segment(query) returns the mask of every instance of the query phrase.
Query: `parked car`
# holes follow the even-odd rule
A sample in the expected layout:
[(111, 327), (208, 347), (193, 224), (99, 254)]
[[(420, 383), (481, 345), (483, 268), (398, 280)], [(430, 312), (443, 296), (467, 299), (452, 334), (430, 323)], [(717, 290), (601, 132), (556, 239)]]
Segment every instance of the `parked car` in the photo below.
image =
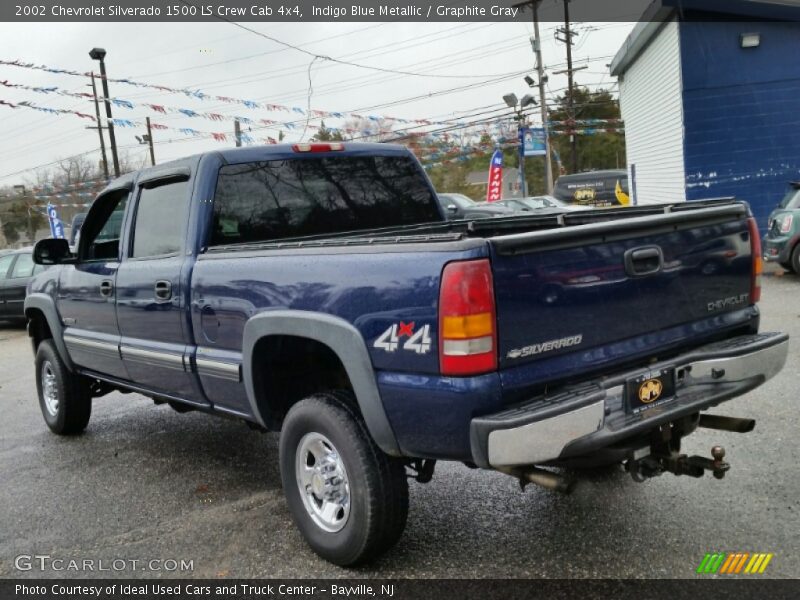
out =
[(559, 213), (559, 212), (587, 210), (592, 207), (577, 205), (571, 205), (547, 194), (542, 196), (533, 196), (522, 198), (515, 198), (502, 200), (498, 203), (510, 208), (516, 212)]
[(465, 211), (464, 216), (465, 219), (479, 219), (499, 217), (513, 216), (515, 212), (514, 210), (498, 201), (494, 202), (488, 202), (476, 203), (475, 207)]
[(69, 242), (70, 248), (74, 251), (77, 244), (79, 240), (81, 227), (85, 219), (87, 213), (76, 213), (72, 219), (69, 237)]
[(33, 276), (45, 269), (43, 266), (34, 264), (31, 247), (8, 252), (0, 256), (0, 320), (6, 319), (25, 319), (24, 302), (27, 285)]
[(630, 202), (627, 171), (623, 169), (615, 170), (601, 170), (561, 176), (555, 181), (553, 194), (556, 198), (569, 204), (599, 207), (616, 206), (629, 206)]
[(453, 220), (462, 219), (465, 211), (477, 206), (476, 202), (467, 196), (459, 193), (437, 193), (437, 200), (441, 210), (447, 219)]
[(483, 202), (479, 203), (462, 194), (450, 193), (437, 193), (437, 201), (443, 213), (448, 220), (487, 218), (498, 216), (510, 216), (514, 211), (498, 202), (490, 203)]
[[(786, 361), (788, 341), (784, 333), (759, 333), (760, 251), (756, 225), (745, 202), (713, 201), (576, 213), (446, 221), (430, 182), (410, 150), (390, 144), (315, 143), (224, 149), (149, 168), (117, 178), (99, 194), (86, 217), (75, 256), (65, 240), (40, 240), (33, 253), (37, 264), (59, 265), (34, 277), (25, 304), (34, 351), (37, 391), (44, 422), (56, 434), (75, 434), (88, 426), (93, 399), (114, 390), (135, 391), (182, 412), (194, 410), (243, 420), (253, 429), (280, 431), (278, 462), (289, 512), (307, 542), (322, 558), (348, 566), (376, 557), (396, 542), (405, 527), (409, 504), (408, 480), (431, 481), (436, 460), (458, 461), (560, 491), (571, 489), (571, 478), (540, 466), (592, 466), (623, 462), (637, 481), (666, 472), (700, 477), (707, 470), (720, 479), (728, 468), (720, 449), (710, 458), (680, 454), (681, 440), (699, 427), (736, 431), (752, 430), (753, 422), (703, 412), (750, 391), (775, 375)], [(724, 262), (708, 276), (678, 264), (689, 239), (695, 246), (726, 237), (743, 240), (739, 262)], [(559, 283), (565, 296), (542, 297), (542, 274)]]
[(800, 274), (800, 182), (791, 182), (790, 189), (776, 208), (769, 216), (767, 234), (764, 240), (764, 260), (777, 262), (788, 271)]

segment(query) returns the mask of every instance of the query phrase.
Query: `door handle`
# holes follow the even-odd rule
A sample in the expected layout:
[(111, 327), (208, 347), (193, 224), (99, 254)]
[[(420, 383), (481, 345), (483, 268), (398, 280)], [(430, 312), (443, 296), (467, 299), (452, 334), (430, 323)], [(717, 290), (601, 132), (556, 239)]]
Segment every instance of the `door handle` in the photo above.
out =
[(627, 250), (624, 255), (625, 270), (627, 275), (634, 277), (638, 277), (655, 274), (661, 271), (663, 267), (663, 252), (661, 248), (657, 246), (645, 247)]
[(103, 280), (100, 284), (99, 288), (101, 296), (106, 297), (110, 297), (113, 292), (113, 282), (110, 280)]
[(154, 287), (155, 293), (155, 297), (159, 300), (170, 300), (172, 296), (172, 285), (170, 281), (165, 280), (161, 280), (156, 282)]

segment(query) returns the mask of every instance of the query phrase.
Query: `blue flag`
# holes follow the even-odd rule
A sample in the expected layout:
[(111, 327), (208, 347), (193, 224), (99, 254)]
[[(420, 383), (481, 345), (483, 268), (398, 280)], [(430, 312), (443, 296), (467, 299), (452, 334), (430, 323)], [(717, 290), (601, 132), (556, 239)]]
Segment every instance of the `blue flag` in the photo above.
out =
[(56, 207), (48, 203), (47, 208), (48, 219), (52, 238), (61, 239), (65, 238), (63, 223), (60, 219)]

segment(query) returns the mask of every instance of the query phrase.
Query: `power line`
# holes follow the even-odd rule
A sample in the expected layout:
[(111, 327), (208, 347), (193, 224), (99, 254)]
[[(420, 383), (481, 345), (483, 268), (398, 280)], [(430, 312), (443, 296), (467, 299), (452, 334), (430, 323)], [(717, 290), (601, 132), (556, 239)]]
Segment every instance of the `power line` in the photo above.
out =
[[(241, 57), (237, 57), (217, 62), (160, 72), (137, 75), (134, 77), (150, 77), (168, 74), (172, 74), (196, 70), (248, 60), (278, 53), (286, 52), (289, 48), (283, 48), (261, 52)], [(348, 32), (307, 42), (307, 44), (313, 44), (325, 41), (329, 41), (348, 36), (366, 30), (384, 26), (391, 23), (385, 22), (372, 25)], [(368, 52), (372, 49), (357, 52), (348, 56), (353, 56)], [(278, 72), (290, 68), (301, 67), (301, 65), (294, 65), (274, 72)], [(427, 36), (426, 35), (413, 37), (409, 41)], [(458, 25), (452, 29), (465, 27), (465, 25)], [(203, 84), (194, 84), (197, 85), (205, 85)]]
[[(381, 72), (410, 76), (423, 77), (454, 78), (470, 78), (483, 77), (486, 75), (457, 75), (427, 74), (408, 71), (404, 71), (361, 64), (313, 52), (296, 45), (289, 43), (236, 22), (223, 16), (214, 14), (214, 16), (219, 20), (226, 22), (251, 33), (304, 54), (308, 56), (344, 65)], [(178, 0), (183, 4), (187, 6), (197, 7), (187, 0)]]

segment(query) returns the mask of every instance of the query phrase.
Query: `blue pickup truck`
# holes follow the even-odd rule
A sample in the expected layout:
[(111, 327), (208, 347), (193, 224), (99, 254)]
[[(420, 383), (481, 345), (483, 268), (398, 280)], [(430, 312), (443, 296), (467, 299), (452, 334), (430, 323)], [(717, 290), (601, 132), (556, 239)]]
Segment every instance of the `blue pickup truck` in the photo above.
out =
[(758, 332), (761, 256), (756, 226), (745, 203), (729, 200), (477, 220), (446, 220), (424, 171), (407, 149), (387, 144), (313, 143), (236, 149), (206, 153), (124, 175), (101, 192), (87, 214), (75, 254), (64, 240), (42, 240), (33, 251), (37, 264), (55, 265), (32, 280), (24, 306), (35, 356), (37, 391), (44, 420), (55, 434), (77, 434), (88, 425), (93, 399), (114, 390), (138, 392), (182, 412), (193, 410), (240, 419), (256, 430), (280, 431), (280, 471), (290, 513), (311, 548), (341, 566), (363, 562), (392, 546), (404, 530), (408, 509), (408, 478), (429, 482), (437, 460), (458, 461), (566, 492), (579, 469), (621, 463), (639, 480), (663, 473), (723, 476), (728, 466), (720, 446), (707, 457), (681, 454), (680, 441), (699, 427), (741, 432), (753, 429), (753, 420), (703, 414), (706, 409), (756, 388), (782, 369), (788, 351), (786, 334)]

